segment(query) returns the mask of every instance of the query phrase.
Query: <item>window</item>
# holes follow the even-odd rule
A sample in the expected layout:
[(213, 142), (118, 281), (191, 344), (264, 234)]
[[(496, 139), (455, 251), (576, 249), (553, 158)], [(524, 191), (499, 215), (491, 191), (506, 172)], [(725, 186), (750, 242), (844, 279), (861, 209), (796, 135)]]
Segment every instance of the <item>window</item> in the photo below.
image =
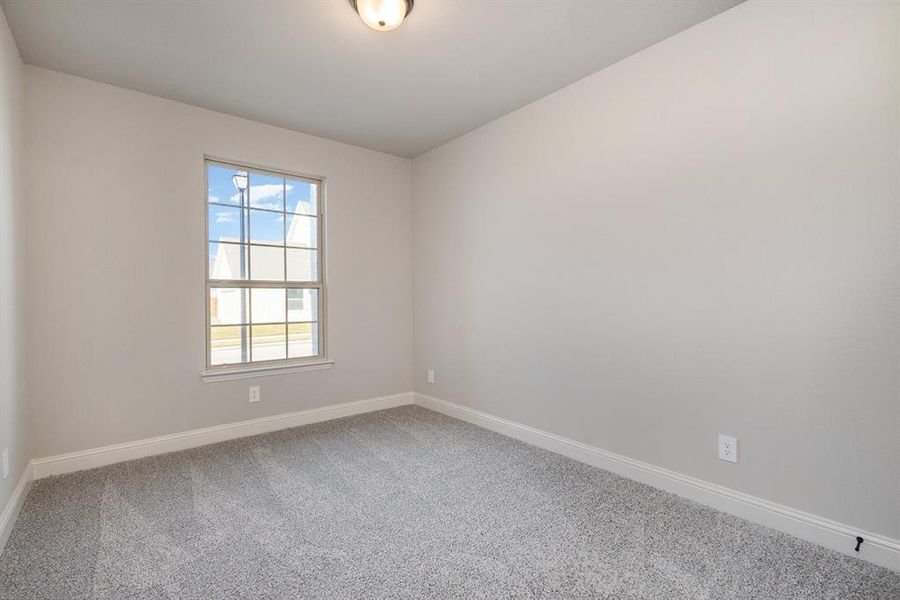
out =
[(207, 183), (207, 233), (208, 261), (206, 281), (207, 316), (207, 372), (234, 370), (234, 366), (266, 368), (322, 362), (324, 358), (324, 299), (322, 226), (323, 210), (321, 180), (215, 161), (207, 160), (205, 164)]

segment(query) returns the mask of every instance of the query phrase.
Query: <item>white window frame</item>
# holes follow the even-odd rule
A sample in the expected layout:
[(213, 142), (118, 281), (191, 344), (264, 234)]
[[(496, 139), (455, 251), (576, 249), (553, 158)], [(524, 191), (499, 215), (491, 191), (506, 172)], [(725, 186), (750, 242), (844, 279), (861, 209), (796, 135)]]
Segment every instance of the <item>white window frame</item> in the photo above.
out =
[[(303, 174), (205, 155), (203, 160), (204, 182), (203, 190), (204, 230), (204, 248), (205, 340), (205, 367), (201, 374), (203, 381), (217, 381), (255, 377), (329, 368), (334, 364), (328, 357), (327, 315), (325, 197), (326, 181), (325, 177)], [(270, 281), (247, 279), (230, 280), (210, 279), (209, 264), (209, 184), (208, 177), (210, 164), (242, 171), (308, 182), (316, 185), (317, 195), (317, 244), (317, 280), (309, 282)], [(251, 362), (211, 365), (211, 329), (210, 290), (217, 287), (242, 288), (248, 289), (248, 297), (253, 296), (249, 290), (263, 288), (290, 289), (315, 289), (318, 293), (318, 355), (311, 357), (253, 361), (251, 348)], [(248, 252), (251, 246), (248, 222), (247, 243)], [(248, 316), (248, 336), (252, 333)], [(252, 299), (247, 309), (249, 315), (252, 305)]]

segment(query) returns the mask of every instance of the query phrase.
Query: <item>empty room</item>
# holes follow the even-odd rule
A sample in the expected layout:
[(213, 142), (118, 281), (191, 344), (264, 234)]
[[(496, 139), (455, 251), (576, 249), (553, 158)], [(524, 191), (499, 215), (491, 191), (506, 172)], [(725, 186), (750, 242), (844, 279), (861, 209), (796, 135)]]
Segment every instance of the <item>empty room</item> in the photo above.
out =
[(900, 0), (0, 0), (0, 600), (437, 599), (900, 599)]

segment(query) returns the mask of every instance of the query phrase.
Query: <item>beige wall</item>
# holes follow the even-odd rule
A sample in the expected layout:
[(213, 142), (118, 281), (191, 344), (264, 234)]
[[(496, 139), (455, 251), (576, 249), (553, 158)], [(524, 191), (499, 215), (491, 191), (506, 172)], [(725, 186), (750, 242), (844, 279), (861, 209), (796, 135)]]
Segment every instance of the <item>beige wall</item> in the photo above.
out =
[(4, 507), (30, 459), (28, 452), (24, 385), (25, 365), (22, 349), (25, 306), (23, 285), (24, 261), (24, 206), (21, 176), (22, 155), (23, 89), (23, 65), (2, 11), (0, 11), (0, 448), (8, 448), (10, 455), (10, 470), (8, 479), (0, 481), (0, 507)]
[[(900, 121), (900, 26), (898, 3), (748, 2), (414, 160), (414, 281), (416, 390), (875, 532), (900, 538), (900, 251)], [(739, 436), (742, 459), (736, 466), (716, 459), (716, 435), (721, 432)], [(437, 384), (425, 384), (425, 368), (436, 369)]]
[[(28, 379), (35, 457), (39, 457), (224, 423), (411, 390), (411, 161), (33, 67), (27, 67), (28, 281)], [(248, 380), (205, 383), (199, 377), (205, 361), (204, 305), (205, 231), (204, 154), (327, 177), (328, 327), (333, 369)], [(248, 404), (249, 384), (261, 384), (261, 403)]]

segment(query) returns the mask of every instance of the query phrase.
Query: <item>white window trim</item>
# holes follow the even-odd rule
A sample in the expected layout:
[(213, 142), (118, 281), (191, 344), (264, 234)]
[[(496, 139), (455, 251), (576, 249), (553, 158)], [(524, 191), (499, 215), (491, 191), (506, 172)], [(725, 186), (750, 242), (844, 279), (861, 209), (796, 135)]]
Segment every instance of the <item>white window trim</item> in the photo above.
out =
[(330, 369), (334, 364), (333, 360), (321, 359), (314, 362), (285, 364), (257, 367), (243, 365), (226, 367), (213, 370), (205, 370), (201, 372), (201, 377), (204, 382), (226, 381), (231, 380), (254, 378), (310, 371)]
[[(203, 382), (226, 381), (328, 369), (335, 365), (328, 352), (327, 302), (326, 201), (326, 177), (301, 173), (262, 166), (251, 163), (204, 155), (203, 160), (204, 178), (203, 201), (205, 238), (203, 242), (205, 311), (204, 327), (205, 331), (204, 369), (199, 372)], [(318, 184), (318, 229), (317, 252), (318, 281), (314, 282), (257, 282), (252, 286), (245, 283), (240, 287), (298, 287), (318, 290), (319, 297), (318, 320), (320, 354), (313, 357), (294, 359), (283, 359), (216, 366), (211, 366), (210, 345), (210, 287), (222, 282), (209, 278), (208, 168), (210, 163), (242, 170), (267, 173), (276, 176), (307, 181)]]

